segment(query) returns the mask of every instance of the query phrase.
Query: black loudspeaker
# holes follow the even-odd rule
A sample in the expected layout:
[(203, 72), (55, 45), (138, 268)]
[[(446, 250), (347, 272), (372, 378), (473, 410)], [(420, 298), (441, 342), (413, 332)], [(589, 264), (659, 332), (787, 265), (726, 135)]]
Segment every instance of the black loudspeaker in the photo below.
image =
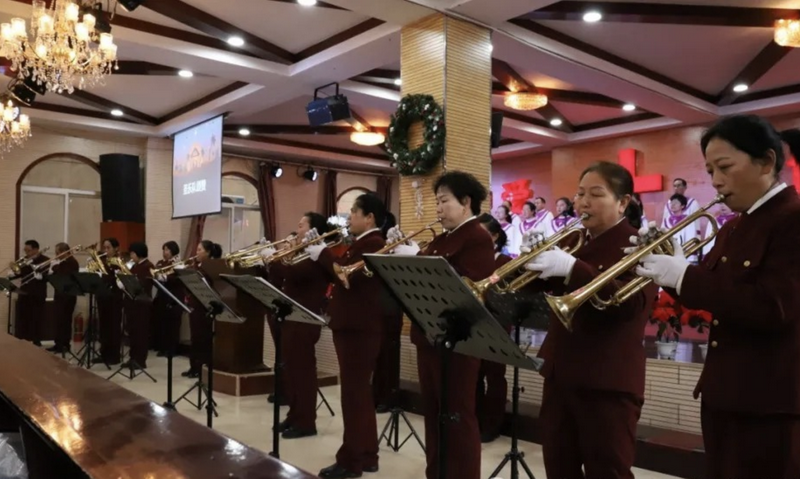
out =
[(103, 221), (130, 222), (144, 222), (141, 188), (141, 177), (138, 156), (122, 154), (107, 154), (100, 156), (102, 213)]
[(498, 148), (500, 145), (502, 134), (503, 112), (496, 112), (492, 113), (491, 122), (491, 148)]

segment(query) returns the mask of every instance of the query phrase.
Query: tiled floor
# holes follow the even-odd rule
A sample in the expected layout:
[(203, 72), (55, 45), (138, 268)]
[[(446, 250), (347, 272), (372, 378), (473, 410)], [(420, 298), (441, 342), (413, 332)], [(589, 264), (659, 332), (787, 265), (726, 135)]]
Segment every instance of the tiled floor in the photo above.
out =
[[(221, 394), (215, 394), (220, 416), (214, 419), (214, 429), (241, 442), (264, 451), (272, 451), (272, 405), (268, 404), (265, 396), (238, 398)], [(317, 423), (318, 433), (317, 437), (280, 441), (281, 459), (298, 467), (314, 473), (334, 462), (334, 455), (340, 444), (342, 432), (338, 386), (322, 389), (337, 416), (332, 418), (324, 406), (320, 408)], [(412, 438), (397, 454), (383, 444), (381, 448), (380, 472), (363, 476), (371, 479), (388, 478), (396, 479), (403, 478), (424, 479), (425, 457), (418, 444)], [(132, 381), (120, 376), (115, 377), (113, 381), (130, 390), (158, 403), (166, 401), (167, 373), (167, 360), (151, 355), (148, 360), (148, 372), (159, 381), (155, 384), (143, 375)], [(488, 478), (510, 448), (510, 438), (503, 437), (482, 448), (482, 477)], [(520, 442), (520, 449), (525, 452), (527, 461), (537, 479), (545, 479), (540, 446), (532, 443)], [(188, 361), (184, 358), (176, 358), (174, 362), (174, 393), (175, 399), (192, 386), (193, 381), (180, 377), (180, 373), (188, 368)], [(205, 411), (199, 411), (183, 401), (178, 406), (179, 412), (203, 424), (207, 421)], [(637, 469), (635, 473), (638, 479), (667, 479), (673, 476)], [(419, 415), (407, 414), (420, 436), (424, 437), (423, 421)], [(106, 378), (110, 373), (95, 365), (92, 371)], [(382, 429), (390, 415), (379, 415), (378, 426)], [(497, 477), (507, 479), (511, 476), (507, 466)], [(407, 431), (404, 424), (400, 433)], [(526, 477), (521, 470), (521, 477)]]

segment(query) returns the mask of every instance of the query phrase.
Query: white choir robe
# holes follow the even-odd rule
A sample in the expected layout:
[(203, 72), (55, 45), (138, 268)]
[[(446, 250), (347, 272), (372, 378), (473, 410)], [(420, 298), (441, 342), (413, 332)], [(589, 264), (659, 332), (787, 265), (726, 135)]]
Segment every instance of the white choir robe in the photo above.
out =
[[(738, 216), (739, 215), (735, 213), (724, 215), (720, 215), (714, 216), (717, 224), (719, 230), (725, 223)], [(703, 249), (703, 255), (708, 255), (715, 243), (715, 239), (712, 238), (706, 245)], [(704, 238), (708, 238), (712, 235), (713, 231), (712, 224), (708, 221), (706, 228)]]
[[(681, 245), (685, 245), (690, 240), (694, 238), (699, 240), (699, 235), (696, 229), (690, 226), (682, 229), (672, 237), (674, 237), (679, 239)], [(684, 219), (688, 216), (685, 212), (683, 214), (675, 216), (668, 216), (663, 219), (661, 227), (664, 229), (669, 229)], [(694, 255), (687, 257), (691, 262), (695, 263), (698, 261), (696, 252)]]
[[(699, 203), (693, 198), (687, 197), (687, 205), (683, 212), (686, 216), (691, 215), (699, 210)], [(667, 200), (663, 212), (662, 216), (661, 227), (665, 226), (667, 221), (671, 214), (671, 212), (669, 208), (670, 204), (670, 200)], [(696, 237), (700, 237), (701, 232), (701, 228), (700, 221), (698, 220), (693, 223), (694, 229), (696, 232)]]
[(575, 220), (575, 216), (559, 216), (554, 218), (554, 219), (550, 221), (550, 227), (551, 235), (558, 233), (562, 230), (569, 224)]
[(548, 238), (554, 234), (552, 222), (554, 218), (553, 214), (549, 211), (543, 210), (534, 214), (534, 224), (533, 228), (544, 231), (545, 238)]
[(520, 253), (521, 244), (522, 240), (519, 228), (510, 223), (502, 224), (502, 227), (507, 237), (507, 244), (505, 249), (510, 257), (517, 257)]
[(511, 224), (514, 226), (518, 228), (521, 223), (521, 217), (518, 215), (512, 212), (510, 212), (510, 214), (512, 219)]

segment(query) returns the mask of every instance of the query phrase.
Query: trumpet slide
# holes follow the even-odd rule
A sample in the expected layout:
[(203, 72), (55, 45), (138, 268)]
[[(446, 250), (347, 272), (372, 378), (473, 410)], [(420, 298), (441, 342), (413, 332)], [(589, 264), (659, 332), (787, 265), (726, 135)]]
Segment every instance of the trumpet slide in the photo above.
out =
[(260, 257), (258, 253), (263, 250), (269, 248), (276, 248), (281, 245), (291, 243), (292, 239), (288, 238), (269, 243), (262, 243), (260, 242), (253, 245), (228, 254), (223, 257), (228, 267), (232, 269), (238, 266), (245, 268), (254, 266), (263, 265), (263, 261), (259, 263)]
[(24, 285), (35, 279), (37, 273), (39, 273), (50, 268), (53, 263), (63, 260), (82, 250), (82, 247), (79, 245), (67, 250), (44, 262), (34, 266), (33, 271), (24, 277), (21, 282), (21, 285)]
[(266, 260), (268, 264), (276, 261), (280, 261), (286, 265), (295, 265), (309, 258), (309, 254), (302, 251), (309, 246), (315, 244), (325, 241), (328, 238), (336, 235), (340, 235), (339, 239), (327, 245), (327, 247), (335, 247), (342, 243), (343, 239), (341, 236), (345, 229), (343, 228), (336, 228), (309, 241), (305, 241), (298, 245), (281, 251)]
[(196, 261), (197, 256), (194, 256), (183, 261), (174, 261), (170, 264), (158, 269), (150, 269), (151, 277), (156, 278), (161, 275), (169, 276), (177, 269), (188, 266)]
[[(433, 236), (429, 241), (419, 243), (421, 251), (436, 238), (436, 233), (432, 226), (442, 223), (440, 218), (420, 230), (402, 238), (393, 243), (387, 245), (374, 254), (385, 254), (395, 249), (399, 246), (406, 243), (415, 237), (429, 230)], [(364, 259), (352, 265), (346, 266), (341, 266), (335, 263), (333, 267), (335, 273), (346, 289), (350, 289), (350, 279), (351, 275), (358, 271), (363, 269), (365, 276), (372, 277), (373, 273), (366, 268)]]
[(717, 195), (713, 200), (666, 231), (657, 236), (653, 241), (641, 246), (599, 275), (588, 284), (570, 294), (559, 296), (546, 295), (546, 300), (560, 321), (568, 331), (572, 331), (575, 313), (585, 302), (590, 301), (595, 308), (603, 310), (611, 306), (618, 306), (629, 299), (647, 286), (653, 281), (649, 278), (637, 277), (619, 288), (609, 299), (601, 299), (598, 294), (604, 287), (616, 280), (623, 274), (636, 267), (645, 256), (655, 253), (666, 254), (672, 254), (671, 238), (685, 228), (694, 227), (694, 223), (701, 218), (706, 217), (712, 227), (712, 234), (702, 240), (692, 240), (683, 245), (685, 255), (690, 256), (708, 244), (718, 233), (717, 221), (707, 212), (711, 207), (724, 201), (724, 195)]

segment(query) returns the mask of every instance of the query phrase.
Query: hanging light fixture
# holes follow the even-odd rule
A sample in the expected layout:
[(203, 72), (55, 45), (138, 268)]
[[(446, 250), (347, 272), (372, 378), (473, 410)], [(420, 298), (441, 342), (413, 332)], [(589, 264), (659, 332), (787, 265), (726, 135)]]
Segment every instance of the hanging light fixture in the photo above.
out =
[(537, 93), (525, 92), (514, 92), (505, 96), (504, 101), (504, 105), (512, 109), (526, 111), (538, 109), (548, 104), (548, 97), (545, 95)]
[(0, 109), (0, 152), (4, 153), (10, 151), (13, 147), (21, 147), (31, 134), (29, 117), (21, 112), (20, 108), (9, 98), (5, 98), (2, 103), (2, 109)]
[(53, 0), (52, 7), (48, 9), (45, 0), (33, 0), (30, 35), (27, 30), (25, 19), (12, 18), (10, 23), (0, 24), (0, 55), (11, 60), (13, 70), (17, 71), (20, 79), (30, 76), (37, 84), (46, 86), (47, 90), (59, 93), (66, 92), (72, 93), (75, 88), (83, 89), (101, 83), (117, 66), (117, 48), (110, 33), (96, 30), (97, 17), (87, 12), (81, 18), (81, 5), (68, 0)]
[(774, 25), (774, 40), (779, 46), (800, 48), (800, 20), (785, 20), (777, 20)]
[(375, 146), (381, 144), (385, 142), (385, 137), (382, 133), (365, 131), (366, 132), (354, 132), (350, 134), (350, 139), (353, 143), (364, 146)]

